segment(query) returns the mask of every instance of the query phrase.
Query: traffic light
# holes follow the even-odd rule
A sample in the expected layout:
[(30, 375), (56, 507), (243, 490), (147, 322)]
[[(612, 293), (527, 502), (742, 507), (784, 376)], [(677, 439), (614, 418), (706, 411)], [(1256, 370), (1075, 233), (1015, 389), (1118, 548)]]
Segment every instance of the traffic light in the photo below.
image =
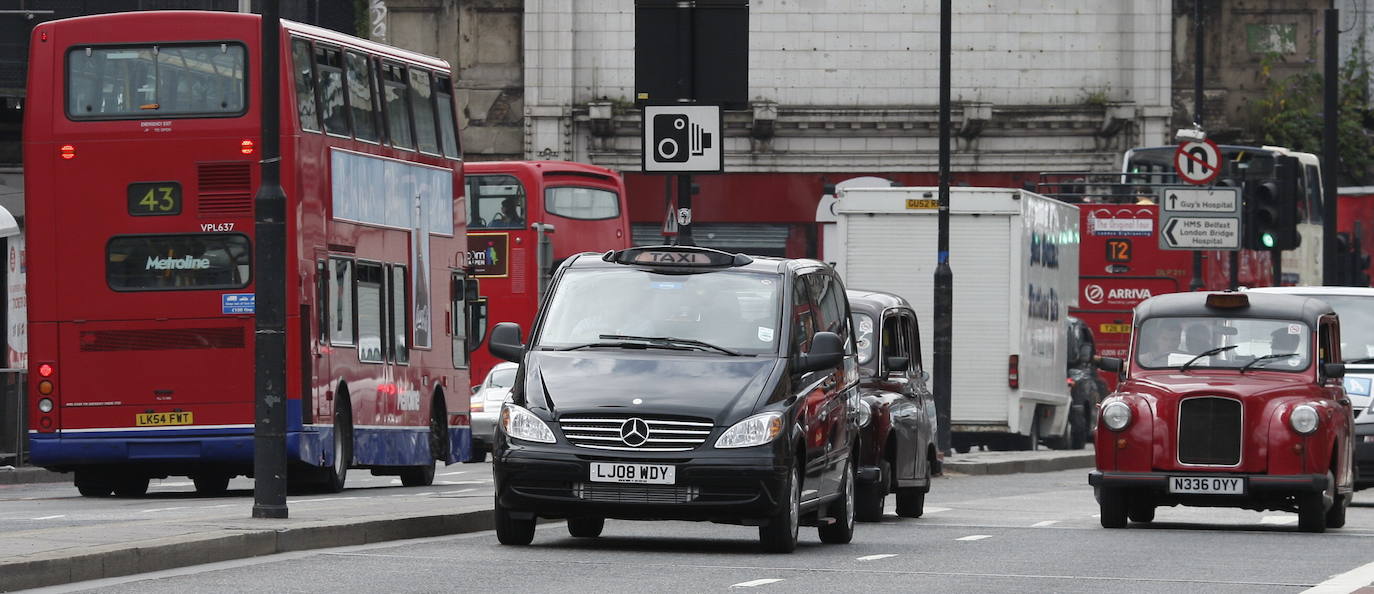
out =
[(1298, 175), (1300, 166), (1296, 157), (1286, 156), (1276, 156), (1274, 177), (1270, 179), (1246, 181), (1243, 222), (1244, 228), (1243, 246), (1249, 249), (1272, 250), (1289, 250), (1297, 248), (1301, 241), (1297, 226), (1299, 215)]

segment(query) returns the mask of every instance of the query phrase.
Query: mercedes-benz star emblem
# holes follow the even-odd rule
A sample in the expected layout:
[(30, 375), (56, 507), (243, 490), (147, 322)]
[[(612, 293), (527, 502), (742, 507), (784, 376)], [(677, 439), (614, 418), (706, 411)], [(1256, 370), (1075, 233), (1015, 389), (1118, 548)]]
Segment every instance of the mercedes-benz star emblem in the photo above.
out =
[(631, 447), (638, 447), (647, 442), (649, 435), (649, 428), (646, 422), (639, 418), (630, 418), (622, 423), (620, 430), (620, 437), (625, 444)]

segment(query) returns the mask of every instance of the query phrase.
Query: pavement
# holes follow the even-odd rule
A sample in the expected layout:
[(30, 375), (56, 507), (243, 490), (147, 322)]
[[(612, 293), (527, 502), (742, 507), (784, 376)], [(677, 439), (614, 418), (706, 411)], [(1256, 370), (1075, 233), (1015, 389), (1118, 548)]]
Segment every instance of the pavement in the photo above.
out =
[[(253, 500), (247, 488), (227, 504), (203, 506), (208, 509), (191, 516), (176, 516), (173, 512), (136, 514), (111, 522), (0, 532), (0, 592), (138, 574), (200, 564), (295, 551), (492, 530), (494, 523), (491, 494), (425, 493), (426, 497), (395, 495), (379, 506), (375, 493), (389, 489), (349, 489), (336, 496), (308, 499), (288, 498), (289, 519), (252, 519)], [(944, 469), (947, 474), (985, 475), (1052, 471), (1093, 466), (1091, 449), (1078, 451), (972, 452), (945, 457)], [(34, 468), (0, 467), (0, 484), (69, 482), (72, 476)], [(33, 509), (43, 509), (42, 498), (26, 498)], [(66, 502), (101, 501), (73, 498), (74, 492), (61, 495)], [(374, 493), (371, 497), (349, 496), (366, 491)], [(323, 501), (329, 505), (304, 505)]]

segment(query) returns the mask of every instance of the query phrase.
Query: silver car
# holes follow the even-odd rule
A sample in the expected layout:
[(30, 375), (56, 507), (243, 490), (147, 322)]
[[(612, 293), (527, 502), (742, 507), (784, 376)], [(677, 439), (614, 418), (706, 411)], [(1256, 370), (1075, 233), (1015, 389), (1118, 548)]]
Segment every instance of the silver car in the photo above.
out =
[(518, 364), (510, 362), (501, 362), (492, 368), (481, 385), (476, 386), (470, 402), (473, 453), (470, 462), (484, 462), (491, 449), (497, 419), (503, 403), (510, 400), (510, 389), (515, 379)]

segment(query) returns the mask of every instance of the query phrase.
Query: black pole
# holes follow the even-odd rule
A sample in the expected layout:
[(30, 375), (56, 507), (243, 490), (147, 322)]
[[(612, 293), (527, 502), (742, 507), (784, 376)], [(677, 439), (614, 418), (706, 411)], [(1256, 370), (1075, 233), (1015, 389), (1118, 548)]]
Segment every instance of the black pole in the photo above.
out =
[(1324, 285), (1336, 285), (1338, 276), (1336, 245), (1338, 206), (1338, 181), (1340, 165), (1338, 142), (1339, 106), (1338, 98), (1339, 72), (1339, 10), (1328, 7), (1325, 11), (1324, 40), (1324, 87), (1322, 169), (1324, 214), (1322, 252), (1322, 276)]
[(1239, 250), (1233, 250), (1229, 252), (1229, 289), (1233, 291), (1238, 290), (1239, 286)]
[(940, 41), (939, 126), (939, 174), (937, 254), (937, 265), (934, 275), (934, 359), (935, 366), (934, 392), (937, 415), (937, 446), (947, 454), (951, 448), (951, 414), (952, 335), (953, 331), (952, 316), (953, 287), (952, 272), (949, 261), (950, 156), (951, 0), (941, 0)]
[(278, 0), (263, 0), (261, 74), (260, 78), (261, 142), (261, 183), (255, 198), (255, 270), (256, 274), (255, 335), (255, 377), (254, 502), (252, 518), (285, 518), (289, 515), (286, 503), (287, 479), (286, 473), (285, 324), (285, 194), (280, 184), (279, 109), (280, 14)]
[[(694, 70), (692, 29), (693, 9), (693, 2), (680, 1), (676, 4), (678, 8), (677, 31), (678, 35), (679, 77), (677, 82), (680, 102), (691, 103), (695, 102), (693, 83)], [(685, 210), (686, 217), (679, 217), (678, 226), (677, 245), (695, 246), (692, 234), (692, 219), (691, 176), (687, 174), (678, 174), (677, 209), (668, 216), (675, 216)]]
[[(1201, 129), (1203, 120), (1204, 100), (1203, 80), (1204, 50), (1203, 36), (1202, 5), (1203, 0), (1194, 0), (1194, 31), (1195, 61), (1194, 84), (1194, 106), (1193, 123), (1196, 128)], [(1203, 272), (1203, 253), (1195, 249), (1192, 253), (1193, 276), (1189, 286), (1190, 290), (1197, 291), (1204, 287)]]

